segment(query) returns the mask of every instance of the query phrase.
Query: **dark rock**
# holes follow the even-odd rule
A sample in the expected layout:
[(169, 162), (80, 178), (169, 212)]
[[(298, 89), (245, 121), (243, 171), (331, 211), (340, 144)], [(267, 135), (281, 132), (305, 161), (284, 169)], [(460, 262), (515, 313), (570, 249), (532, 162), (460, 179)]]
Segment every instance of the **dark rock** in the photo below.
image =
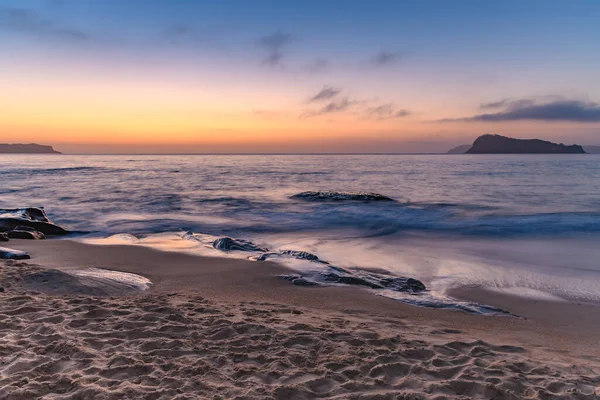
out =
[(16, 239), (25, 239), (40, 240), (45, 239), (45, 235), (43, 233), (33, 230), (34, 231), (26, 230), (15, 230), (7, 232), (9, 238)]
[(288, 250), (284, 250), (280, 252), (273, 252), (265, 253), (255, 259), (258, 261), (265, 261), (271, 257), (284, 256), (288, 256), (296, 259), (305, 260), (316, 262), (324, 264), (328, 264), (328, 262), (319, 259), (316, 255), (306, 252), (302, 251)]
[(466, 153), (471, 154), (566, 154), (584, 154), (585, 152), (581, 145), (568, 145), (554, 143), (538, 139), (518, 139), (497, 135), (486, 134), (479, 137), (475, 140), (472, 146)]
[[(0, 209), (0, 231), (10, 231), (15, 229), (20, 230), (32, 229), (47, 235), (64, 235), (69, 233), (68, 231), (50, 221), (42, 208), (31, 208), (15, 209)], [(24, 229), (23, 227), (28, 227)]]
[(290, 281), (295, 285), (307, 287), (316, 286), (318, 285), (318, 283), (304, 279), (305, 278), (297, 278)]
[(0, 233), (0, 241), (9, 241), (9, 237), (7, 233), (1, 232)]
[(15, 260), (28, 259), (30, 258), (30, 255), (26, 252), (7, 248), (1, 247), (0, 248), (0, 258), (3, 259), (11, 259)]
[(383, 278), (378, 281), (386, 288), (402, 292), (411, 292), (416, 293), (421, 292), (426, 290), (425, 285), (420, 281), (416, 279), (412, 278), (399, 277), (397, 278), (389, 277), (391, 278)]
[(266, 261), (269, 257), (279, 254), (277, 253), (264, 253), (262, 254), (256, 258), (256, 261)]
[(299, 275), (281, 275), (280, 278), (285, 279), (291, 282), (292, 284), (305, 287), (318, 286), (318, 283), (313, 281), (308, 280), (304, 278)]
[(253, 243), (249, 241), (239, 239), (235, 239), (228, 237), (217, 238), (213, 243), (213, 247), (220, 250), (229, 251), (233, 250), (242, 251), (247, 251), (251, 252), (254, 251), (265, 252), (269, 249), (258, 247)]
[(385, 287), (367, 279), (353, 275), (341, 275), (331, 272), (321, 273), (321, 277), (326, 281), (331, 282), (352, 285), (356, 285), (368, 287), (375, 289), (382, 289)]
[[(352, 285), (356, 285), (368, 287), (374, 289), (388, 289), (401, 292), (414, 293), (418, 293), (426, 290), (425, 285), (420, 281), (413, 278), (397, 277), (372, 273), (365, 273), (361, 272), (351, 273), (342, 269), (346, 273), (326, 272), (320, 273), (320, 278), (328, 282), (331, 282)], [(341, 269), (329, 267), (340, 272)]]
[(0, 293), (4, 292), (5, 289), (2, 287), (0, 287)]
[(28, 226), (18, 226), (13, 229), (13, 230), (18, 231), (22, 231), (35, 232), (37, 231), (33, 228)]
[(299, 275), (294, 274), (292, 275), (280, 275), (279, 277), (283, 279), (291, 281), (295, 279), (301, 278), (301, 276)]
[(379, 201), (395, 201), (393, 199), (383, 195), (375, 193), (361, 192), (345, 192), (323, 191), (305, 191), (291, 196), (291, 198), (304, 200), (307, 201), (360, 201), (364, 202)]
[(316, 261), (319, 260), (317, 256), (307, 252), (302, 251), (286, 250), (285, 250), (280, 252), (280, 254), (290, 255), (291, 256), (298, 259), (303, 259), (312, 261)]

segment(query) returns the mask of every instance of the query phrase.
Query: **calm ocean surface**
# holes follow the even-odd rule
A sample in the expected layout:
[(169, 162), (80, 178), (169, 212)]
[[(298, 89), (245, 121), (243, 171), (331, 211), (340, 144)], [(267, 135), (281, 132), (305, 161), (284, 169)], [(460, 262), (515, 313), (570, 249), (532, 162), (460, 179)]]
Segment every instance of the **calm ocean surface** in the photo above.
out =
[[(155, 245), (191, 251), (188, 245), (173, 245), (173, 239), (188, 231), (214, 236), (225, 235), (257, 242), (272, 248), (291, 248), (310, 251), (322, 258), (345, 267), (376, 267), (420, 278), (440, 292), (457, 285), (477, 284), (523, 296), (598, 302), (600, 298), (600, 216), (600, 155), (284, 155), (106, 156), (0, 155), (0, 209), (42, 205), (52, 220), (68, 229), (89, 232), (84, 238), (103, 238), (126, 232)], [(376, 192), (397, 199), (397, 203), (312, 202), (290, 199), (293, 194), (308, 190)]]

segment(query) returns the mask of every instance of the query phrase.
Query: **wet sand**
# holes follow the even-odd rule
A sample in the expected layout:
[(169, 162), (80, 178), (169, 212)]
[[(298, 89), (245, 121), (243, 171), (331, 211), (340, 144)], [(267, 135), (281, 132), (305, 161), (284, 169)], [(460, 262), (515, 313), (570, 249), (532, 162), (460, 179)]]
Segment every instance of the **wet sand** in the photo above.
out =
[[(275, 277), (290, 271), (275, 263), (195, 256), (135, 246), (97, 246), (66, 240), (28, 241), (11, 240), (8, 247), (31, 252), (32, 260), (0, 262), (4, 292), (0, 293), (0, 333), (5, 339), (0, 350), (0, 399), (48, 398), (211, 398), (344, 399), (449, 398), (596, 398), (600, 390), (600, 306), (522, 299), (474, 288), (462, 288), (451, 293), (462, 299), (486, 303), (518, 314), (522, 318), (474, 315), (463, 312), (414, 307), (355, 288), (302, 288)], [(104, 297), (82, 294), (47, 294), (23, 284), (23, 277), (50, 268), (66, 271), (87, 268), (103, 268), (142, 275), (154, 283), (149, 291)]]

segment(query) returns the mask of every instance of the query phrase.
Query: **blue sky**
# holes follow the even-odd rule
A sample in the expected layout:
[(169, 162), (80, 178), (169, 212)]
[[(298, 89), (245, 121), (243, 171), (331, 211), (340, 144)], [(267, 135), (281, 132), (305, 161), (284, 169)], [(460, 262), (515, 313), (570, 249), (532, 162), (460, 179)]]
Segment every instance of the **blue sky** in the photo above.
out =
[[(0, 49), (5, 59), (4, 81), (10, 83), (11, 98), (31, 96), (35, 91), (23, 91), (24, 82), (61, 85), (71, 91), (66, 101), (105, 107), (97, 86), (114, 88), (114, 98), (136, 98), (137, 106), (151, 114), (153, 105), (145, 103), (145, 91), (164, 92), (175, 112), (184, 112), (193, 104), (207, 105), (196, 110), (204, 122), (181, 121), (187, 141), (193, 141), (192, 129), (197, 129), (199, 144), (217, 129), (233, 129), (248, 143), (268, 125), (273, 132), (276, 126), (310, 137), (317, 130), (330, 132), (331, 143), (348, 137), (397, 142), (399, 151), (406, 142), (439, 142), (441, 146), (470, 139), (484, 130), (521, 136), (541, 135), (555, 140), (598, 143), (600, 115), (600, 1), (300, 1), (290, 1), (28, 0), (0, 0)], [(249, 132), (242, 134), (243, 127), (218, 122), (217, 113), (231, 115), (287, 116), (287, 120), (269, 121), (248, 120)], [(64, 121), (53, 117), (43, 138), (66, 140), (49, 132), (75, 128), (66, 115)], [(326, 104), (310, 104), (306, 101), (326, 86), (340, 89)], [(13, 119), (0, 122), (26, 133), (36, 128)], [(509, 99), (497, 110), (483, 110), (480, 105)], [(105, 110), (125, 114), (130, 104)], [(376, 115), (369, 124), (363, 122), (367, 115)], [(500, 116), (480, 117), (491, 112)], [(7, 93), (0, 103), (10, 101)], [(187, 105), (177, 99), (191, 100)], [(87, 142), (101, 143), (99, 138)]]

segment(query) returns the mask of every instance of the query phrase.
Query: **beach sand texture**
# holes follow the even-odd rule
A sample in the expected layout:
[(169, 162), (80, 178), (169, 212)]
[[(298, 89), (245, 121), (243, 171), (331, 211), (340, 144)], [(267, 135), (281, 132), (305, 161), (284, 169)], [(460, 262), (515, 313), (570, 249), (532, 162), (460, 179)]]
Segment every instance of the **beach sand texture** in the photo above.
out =
[[(414, 399), (597, 399), (600, 392), (600, 357), (593, 343), (596, 332), (583, 330), (578, 337), (558, 326), (553, 328), (526, 318), (475, 316), (463, 312), (426, 309), (405, 305), (355, 289), (298, 288), (272, 277), (283, 267), (271, 263), (257, 264), (252, 262), (168, 254), (142, 248), (92, 246), (68, 241), (14, 242), (16, 248), (32, 252), (32, 261), (0, 260), (3, 290), (0, 297), (0, 399)], [(62, 263), (65, 272), (113, 263), (119, 271), (140, 273), (154, 281), (150, 290), (100, 296), (87, 293), (49, 293), (45, 288), (55, 286), (32, 286), (30, 276), (44, 273)], [(186, 279), (185, 272), (192, 270), (198, 281)], [(154, 268), (169, 259), (173, 262), (170, 267)], [(146, 274), (137, 269), (147, 264)], [(130, 268), (117, 268), (126, 263)]]

